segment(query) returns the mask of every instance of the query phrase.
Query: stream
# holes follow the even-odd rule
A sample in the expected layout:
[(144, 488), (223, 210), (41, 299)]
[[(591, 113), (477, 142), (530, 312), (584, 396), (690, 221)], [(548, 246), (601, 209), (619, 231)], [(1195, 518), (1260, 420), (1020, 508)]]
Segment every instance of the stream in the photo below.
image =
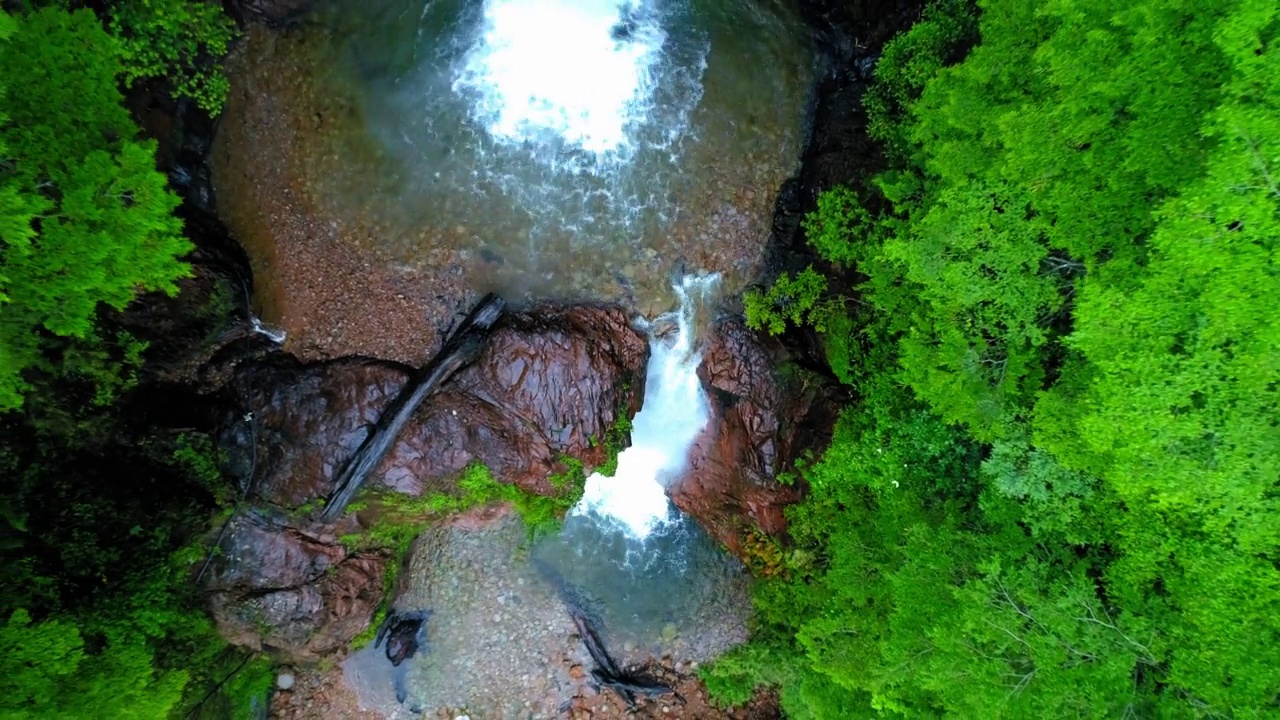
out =
[[(508, 523), (478, 534), (442, 528), (416, 546), (396, 609), (427, 615), (424, 649), (398, 675), (408, 707), (490, 708), (494, 716), (506, 716), (521, 693), (543, 693), (550, 713), (566, 678), (531, 660), (559, 653), (567, 663), (591, 663), (569, 639), (564, 606), (592, 615), (621, 663), (705, 661), (746, 638), (747, 572), (667, 498), (710, 414), (699, 373), (703, 336), (721, 296), (737, 294), (759, 271), (778, 187), (798, 168), (814, 65), (808, 34), (785, 0), (323, 0), (303, 23), (278, 40), (251, 45), (246, 63), (260, 74), (289, 57), (287, 92), (269, 98), (291, 129), (281, 188), (285, 208), (307, 205), (308, 225), (277, 221), (248, 174), (237, 193), (235, 174), (223, 169), (220, 194), (234, 206), (227, 215), (245, 241), (269, 295), (288, 294), (268, 263), (298, 258), (322, 274), (332, 270), (309, 249), (319, 229), (364, 263), (390, 267), (427, 289), (464, 288), (467, 292), (496, 291), (513, 300), (614, 301), (630, 307), (651, 344), (644, 401), (613, 477), (593, 474), (559, 534), (528, 545)], [(385, 702), (389, 676), (377, 650), (367, 647), (344, 665), (354, 687)]]
[[(237, 172), (223, 170), (220, 191), (253, 256), (280, 262), (299, 243), (259, 194), (283, 192), (294, 202), (305, 196), (310, 216), (328, 219), (310, 235), (337, 228), (344, 244), (367, 263), (425, 277), (451, 269), (447, 284), (506, 297), (621, 301), (651, 317), (672, 307), (671, 274), (681, 266), (720, 273), (728, 293), (738, 292), (757, 273), (769, 232), (776, 190), (798, 167), (815, 65), (807, 31), (782, 0), (489, 0), (322, 0), (303, 25), (282, 39), (248, 44), (245, 73), (274, 73), (253, 91), (274, 97), (245, 112), (232, 102), (230, 124), (259, 112), (284, 117), (289, 135), (239, 141), (226, 152), (287, 154), (288, 176), (241, 188)], [(270, 215), (245, 220), (244, 205)], [(258, 123), (232, 132), (258, 133)]]

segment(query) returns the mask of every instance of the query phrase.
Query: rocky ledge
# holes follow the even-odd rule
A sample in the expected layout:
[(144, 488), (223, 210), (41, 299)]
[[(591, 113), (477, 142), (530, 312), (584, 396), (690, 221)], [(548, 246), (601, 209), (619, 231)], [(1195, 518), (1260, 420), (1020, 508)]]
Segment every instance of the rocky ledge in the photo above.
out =
[[(215, 618), (228, 639), (294, 661), (315, 660), (345, 649), (354, 636), (366, 629), (382, 596), (382, 579), (388, 559), (384, 554), (349, 551), (338, 538), (367, 529), (368, 513), (353, 512), (333, 523), (318, 522), (311, 511), (333, 491), (335, 475), (363, 440), (381, 412), (410, 378), (408, 367), (351, 359), (306, 366), (283, 356), (275, 364), (249, 366), (229, 385), (250, 412), (228, 419), (223, 435), (247, 489), (246, 507), (231, 520), (202, 583)], [(448, 492), (463, 469), (474, 462), (487, 466), (495, 477), (536, 493), (551, 494), (550, 476), (565, 471), (567, 457), (593, 468), (608, 459), (603, 439), (621, 415), (633, 416), (641, 402), (648, 346), (617, 309), (579, 306), (510, 314), (501, 321), (477, 361), (457, 373), (424, 403), (366, 486), (418, 497), (434, 491)]]
[[(410, 369), (381, 362), (350, 359), (306, 366), (289, 359), (245, 369), (229, 385), (243, 400), (250, 414), (228, 419), (224, 435), (248, 490), (246, 507), (230, 521), (203, 584), (217, 622), (228, 639), (298, 663), (344, 652), (354, 637), (365, 630), (382, 599), (387, 562), (401, 562), (385, 553), (350, 550), (339, 538), (366, 530), (377, 518), (371, 511), (352, 512), (332, 523), (320, 522), (312, 511), (334, 489), (334, 477), (408, 379)], [(565, 460), (573, 457), (589, 469), (606, 462), (609, 451), (601, 441), (622, 416), (631, 417), (641, 405), (648, 343), (619, 309), (577, 306), (512, 313), (499, 322), (478, 359), (445, 382), (422, 406), (367, 484), (369, 490), (393, 491), (414, 497), (452, 490), (455, 479), (472, 463), (485, 464), (496, 478), (540, 495), (556, 492), (547, 478), (566, 469)], [(799, 498), (801, 488), (777, 482), (797, 454), (831, 426), (835, 411), (821, 381), (798, 372), (783, 378), (775, 369), (782, 348), (768, 347), (737, 320), (724, 319), (709, 329), (700, 373), (713, 413), (693, 450), (687, 475), (672, 491), (673, 500), (735, 554), (743, 553), (748, 539), (761, 532), (779, 537), (785, 530), (784, 506)]]

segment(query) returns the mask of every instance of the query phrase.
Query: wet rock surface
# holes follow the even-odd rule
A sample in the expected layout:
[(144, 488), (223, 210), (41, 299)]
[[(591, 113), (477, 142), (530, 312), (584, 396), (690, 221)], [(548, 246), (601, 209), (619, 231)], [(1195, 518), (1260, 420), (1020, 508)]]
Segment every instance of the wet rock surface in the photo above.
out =
[[(332, 492), (336, 474), (408, 378), (408, 368), (351, 359), (306, 367), (290, 361), (247, 369), (236, 384), (251, 414), (229, 419), (223, 435), (243, 478), (252, 477), (250, 509), (234, 517), (203, 582), (221, 631), (236, 644), (269, 649), (281, 657), (298, 661), (313, 660), (340, 649), (366, 627), (381, 597), (386, 558), (378, 554), (349, 554), (337, 538), (362, 529), (363, 516), (351, 514), (329, 525), (315, 520), (316, 501)], [(591, 468), (609, 454), (602, 441), (621, 413), (634, 414), (642, 396), (647, 344), (617, 309), (576, 306), (505, 317), (476, 362), (457, 373), (424, 403), (366, 486), (414, 495), (450, 490), (458, 472), (474, 461), (487, 465), (498, 479), (538, 492), (552, 492), (547, 476), (564, 470), (563, 457), (575, 457)]]
[[(454, 375), (423, 403), (373, 477), (370, 485), (413, 495), (444, 488), (468, 464), (481, 461), (499, 478), (534, 491), (551, 492), (545, 477), (562, 469), (561, 458), (571, 456), (591, 467), (604, 461), (609, 453), (601, 441), (622, 413), (633, 415), (640, 405), (649, 345), (618, 308), (578, 306), (509, 314), (495, 327), (478, 359)], [(409, 379), (408, 367), (349, 358), (329, 363), (251, 369), (240, 380), (241, 392), (255, 418), (258, 465), (253, 494), (263, 502), (292, 508), (330, 493), (335, 473), (359, 446), (371, 426)], [(241, 459), (254, 453), (242, 431), (229, 442), (241, 448)]]
[(221, 632), (231, 642), (299, 662), (316, 661), (345, 649), (351, 638), (366, 628), (381, 599), (386, 558), (380, 554), (348, 552), (332, 535), (290, 527), (284, 519), (271, 520), (255, 513), (243, 513), (231, 521), (221, 547), (205, 578), (206, 601)]
[(708, 333), (699, 375), (708, 394), (712, 417), (691, 451), (688, 471), (670, 493), (675, 505), (698, 520), (710, 534), (736, 554), (742, 554), (744, 541), (755, 529), (779, 538), (786, 530), (785, 506), (801, 499), (801, 487), (779, 482), (779, 474), (789, 470), (803, 449), (823, 447), (830, 437), (839, 405), (828, 381), (787, 366), (792, 374), (785, 378), (779, 370), (777, 353), (769, 351), (757, 335), (736, 319), (721, 319)]

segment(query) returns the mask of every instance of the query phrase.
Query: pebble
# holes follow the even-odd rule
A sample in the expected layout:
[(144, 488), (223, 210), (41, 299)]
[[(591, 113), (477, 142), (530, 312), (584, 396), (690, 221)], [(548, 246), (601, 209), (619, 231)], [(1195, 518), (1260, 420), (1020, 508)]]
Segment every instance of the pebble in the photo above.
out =
[(293, 674), (285, 672), (277, 676), (276, 683), (277, 687), (282, 690), (288, 690), (292, 689), (295, 683), (295, 678)]

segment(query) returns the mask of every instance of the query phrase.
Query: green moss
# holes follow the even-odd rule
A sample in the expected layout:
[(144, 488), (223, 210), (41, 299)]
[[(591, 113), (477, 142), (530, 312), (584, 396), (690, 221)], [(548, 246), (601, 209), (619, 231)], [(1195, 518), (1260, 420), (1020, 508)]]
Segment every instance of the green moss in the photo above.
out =
[[(611, 477), (617, 472), (618, 456), (630, 443), (630, 438), (632, 430), (632, 422), (626, 407), (620, 407), (617, 413), (617, 419), (611, 428), (606, 432), (605, 441), (605, 446), (608, 451), (608, 457), (604, 463), (595, 470), (605, 476)], [(626, 386), (622, 395), (626, 396)]]

